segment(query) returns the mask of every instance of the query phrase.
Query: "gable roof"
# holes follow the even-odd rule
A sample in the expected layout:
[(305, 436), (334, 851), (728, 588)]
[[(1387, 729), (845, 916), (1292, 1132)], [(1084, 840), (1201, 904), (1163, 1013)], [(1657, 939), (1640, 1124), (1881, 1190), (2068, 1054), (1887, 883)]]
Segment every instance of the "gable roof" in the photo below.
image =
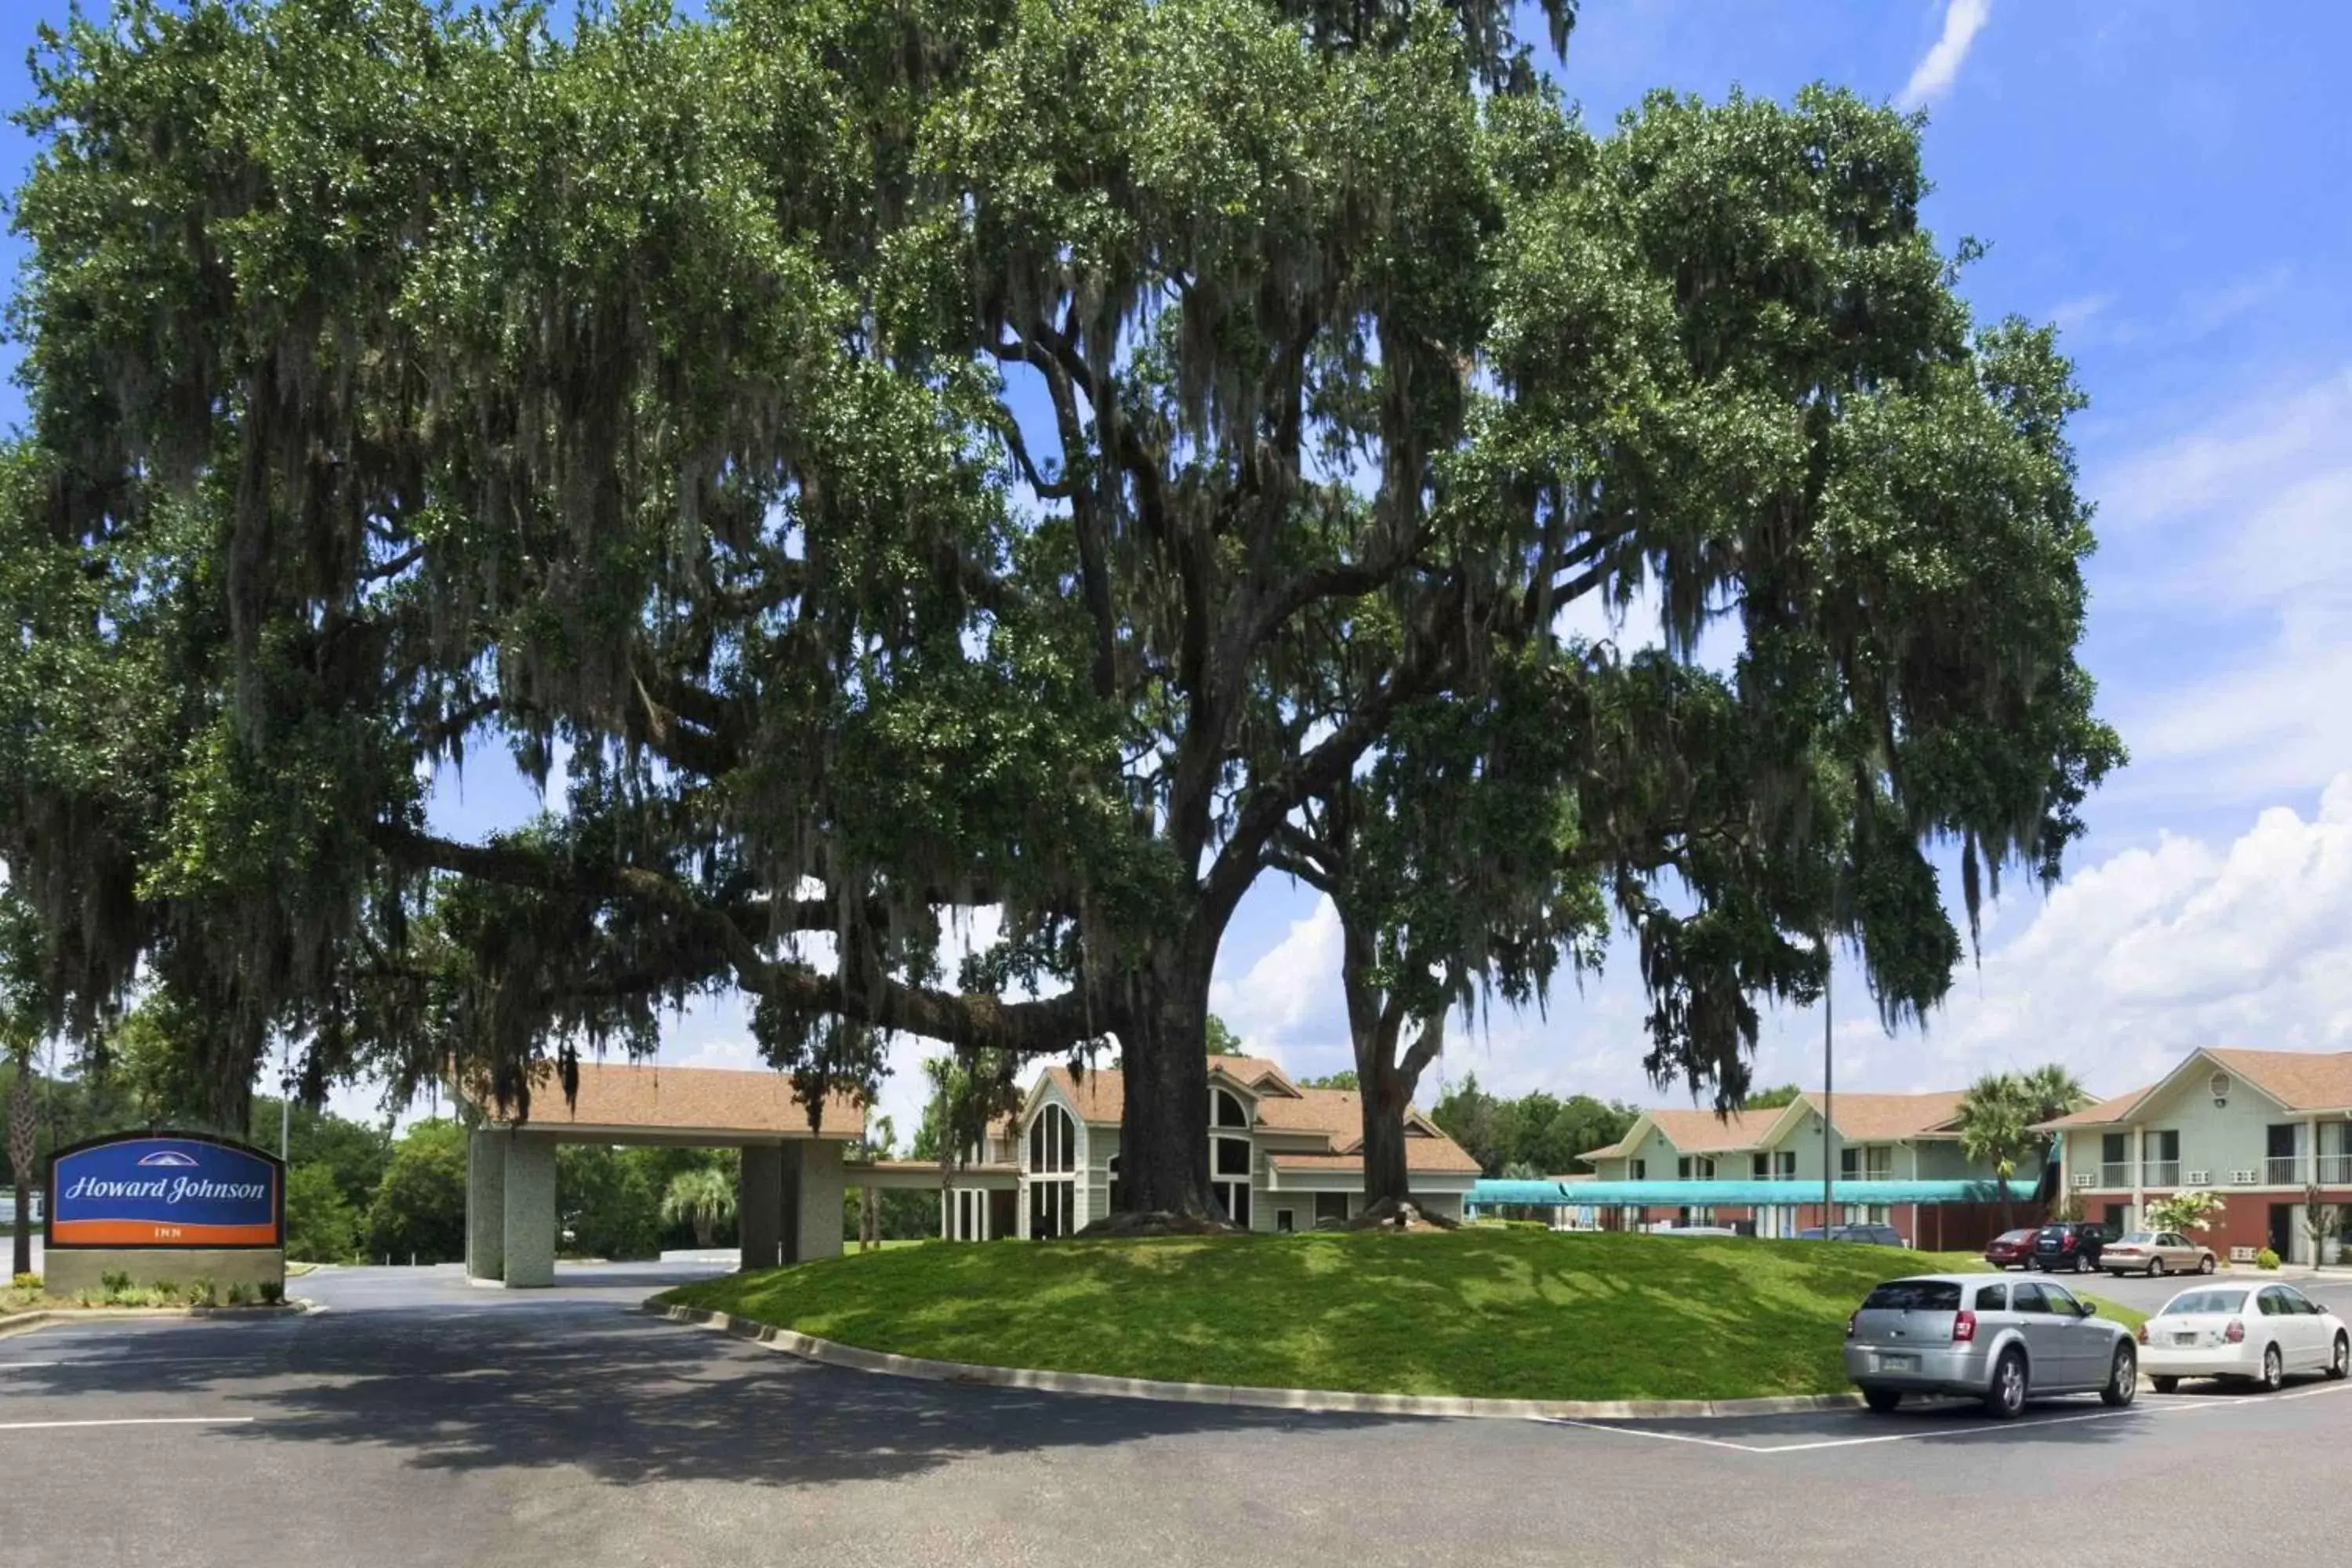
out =
[(2352, 1109), (2352, 1052), (2307, 1052), (2200, 1047), (2155, 1083), (2038, 1126), (2044, 1130), (2111, 1126), (2126, 1121), (2158, 1095), (2200, 1068), (2218, 1068), (2291, 1111), (2313, 1112)]
[(1649, 1131), (1657, 1131), (1681, 1154), (1713, 1154), (1748, 1148), (1778, 1112), (1731, 1112), (1727, 1119), (1711, 1110), (1694, 1109), (1661, 1109), (1642, 1111), (1619, 1142), (1604, 1148), (1580, 1152), (1577, 1158), (1587, 1163), (1599, 1159), (1628, 1157), (1644, 1142)]
[[(1963, 1090), (1904, 1094), (1887, 1093), (1837, 1093), (1832, 1096), (1833, 1121), (1840, 1137), (1849, 1142), (1910, 1139), (1948, 1131), (1956, 1121)], [(1821, 1097), (1809, 1091), (1800, 1095), (1795, 1104), (1820, 1114)]]
[[(1704, 1109), (1664, 1109), (1644, 1110), (1619, 1142), (1578, 1155), (1584, 1162), (1630, 1156), (1654, 1130), (1683, 1154), (1717, 1154), (1763, 1148), (1774, 1142), (1803, 1113), (1820, 1113), (1820, 1097), (1808, 1091), (1785, 1107), (1730, 1113), (1727, 1118)], [(1841, 1136), (1848, 1142), (1890, 1141), (1944, 1135), (1956, 1119), (1961, 1090), (1910, 1094), (1839, 1093), (1834, 1096), (1835, 1121)]]
[(2324, 1053), (2213, 1047), (2201, 1053), (2291, 1110), (2313, 1111), (2352, 1108), (2352, 1051)]

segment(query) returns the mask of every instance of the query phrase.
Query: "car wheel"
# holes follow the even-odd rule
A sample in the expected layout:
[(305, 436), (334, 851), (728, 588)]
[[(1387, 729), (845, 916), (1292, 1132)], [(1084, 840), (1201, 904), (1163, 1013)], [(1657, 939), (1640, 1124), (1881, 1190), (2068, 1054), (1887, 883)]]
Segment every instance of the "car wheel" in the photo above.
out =
[(2101, 1391), (2101, 1398), (2105, 1405), (2116, 1407), (2129, 1406), (2136, 1399), (2137, 1385), (2137, 1354), (2130, 1342), (2119, 1342), (2114, 1353), (2108, 1381)]
[(1863, 1395), (1866, 1407), (1873, 1412), (1883, 1414), (1895, 1410), (1901, 1402), (1902, 1394), (1899, 1390), (1870, 1388), (1863, 1390)]
[(2210, 1255), (2201, 1257), (2199, 1271), (2201, 1275), (2210, 1275), (2214, 1273), (2217, 1266), (2215, 1258)]
[(2147, 1273), (2150, 1279), (2164, 1277), (2168, 1272), (2162, 1258), (2152, 1258)]
[(2277, 1345), (2274, 1343), (2265, 1347), (2259, 1383), (2264, 1392), (2276, 1392), (2284, 1384), (2283, 1358)]
[(2331, 1379), (2340, 1381), (2352, 1374), (2352, 1339), (2339, 1331), (2335, 1340), (2332, 1356), (2326, 1374)]
[(2179, 1385), (2179, 1380), (2177, 1376), (2168, 1375), (2154, 1375), (2150, 1380), (2155, 1392), (2163, 1394), (2169, 1394), (2175, 1392)]
[(1984, 1403), (1988, 1413), (2000, 1420), (2014, 1419), (2024, 1411), (2030, 1385), (2029, 1370), (2024, 1356), (2014, 1348), (2001, 1353), (1996, 1364)]

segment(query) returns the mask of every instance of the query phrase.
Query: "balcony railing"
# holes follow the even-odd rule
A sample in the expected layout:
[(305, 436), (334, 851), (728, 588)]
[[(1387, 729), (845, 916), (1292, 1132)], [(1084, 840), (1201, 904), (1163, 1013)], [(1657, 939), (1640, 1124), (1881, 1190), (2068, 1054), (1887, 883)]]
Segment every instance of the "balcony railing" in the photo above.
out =
[(2181, 1164), (2177, 1161), (2148, 1161), (2144, 1164), (2144, 1185), (2151, 1187), (2178, 1187), (2180, 1184)]
[(2131, 1165), (2126, 1163), (2104, 1163), (2099, 1167), (2099, 1185), (2103, 1190), (2119, 1191), (2130, 1188), (2133, 1184)]
[(2352, 1154), (2330, 1154), (2320, 1156), (2318, 1162), (2318, 1181), (2320, 1184), (2329, 1186), (2352, 1185)]
[(2274, 1157), (2267, 1157), (2263, 1163), (2263, 1179), (2266, 1185), (2296, 1185), (2305, 1184), (2301, 1160), (2294, 1156)]

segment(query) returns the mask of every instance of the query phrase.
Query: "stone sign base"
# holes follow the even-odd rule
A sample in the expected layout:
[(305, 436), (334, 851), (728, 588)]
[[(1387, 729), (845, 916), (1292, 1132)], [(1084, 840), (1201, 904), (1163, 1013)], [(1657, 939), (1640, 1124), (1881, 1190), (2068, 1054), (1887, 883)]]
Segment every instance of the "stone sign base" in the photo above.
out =
[(118, 1248), (51, 1247), (44, 1251), (44, 1289), (48, 1295), (67, 1298), (104, 1293), (107, 1275), (127, 1275), (133, 1289), (170, 1284), (184, 1289), (201, 1280), (211, 1280), (218, 1298), (225, 1300), (232, 1285), (241, 1285), (257, 1297), (262, 1284), (274, 1284), (282, 1292), (286, 1276), (283, 1250), (258, 1248)]

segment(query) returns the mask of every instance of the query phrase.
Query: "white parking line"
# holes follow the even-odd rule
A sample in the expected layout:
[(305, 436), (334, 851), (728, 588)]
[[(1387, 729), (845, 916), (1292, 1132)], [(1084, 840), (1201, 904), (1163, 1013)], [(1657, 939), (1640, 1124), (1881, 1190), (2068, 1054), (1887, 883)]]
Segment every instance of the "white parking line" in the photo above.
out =
[(1894, 1433), (1753, 1447), (1749, 1451), (1770, 1454), (1788, 1453), (1914, 1440), (1979, 1436), (2127, 1416), (2140, 1413), (2134, 1408), (2126, 1407), (2073, 1415), (2042, 1417), (2010, 1423)]
[(1658, 1431), (1643, 1427), (1613, 1425), (1566, 1417), (1538, 1417), (1540, 1423), (1721, 1448), (1748, 1453), (1769, 1453), (1774, 1449), (1686, 1434)]
[(2276, 1403), (2352, 1392), (2352, 1383), (2330, 1383), (2270, 1396), (2165, 1398), (2139, 1402), (2129, 1407), (2065, 1415), (2030, 1417), (2012, 1423), (1969, 1425), (1782, 1443), (1751, 1443), (1628, 1425), (1565, 1418), (1541, 1418), (1547, 1424), (1765, 1456), (1799, 1453), (1899, 1442), (2011, 1434), (2044, 1426), (2075, 1424), (2141, 1415), (2173, 1415), (2234, 1410), (2258, 1410)]
[(52, 1367), (66, 1363), (56, 1362), (26, 1362), (22, 1363), (0, 1363), (0, 1372)]
[(257, 1418), (252, 1416), (197, 1416), (194, 1417), (163, 1417), (116, 1418), (0, 1423), (0, 1431), (40, 1430), (64, 1428), (194, 1425), (234, 1425), (253, 1423)]

